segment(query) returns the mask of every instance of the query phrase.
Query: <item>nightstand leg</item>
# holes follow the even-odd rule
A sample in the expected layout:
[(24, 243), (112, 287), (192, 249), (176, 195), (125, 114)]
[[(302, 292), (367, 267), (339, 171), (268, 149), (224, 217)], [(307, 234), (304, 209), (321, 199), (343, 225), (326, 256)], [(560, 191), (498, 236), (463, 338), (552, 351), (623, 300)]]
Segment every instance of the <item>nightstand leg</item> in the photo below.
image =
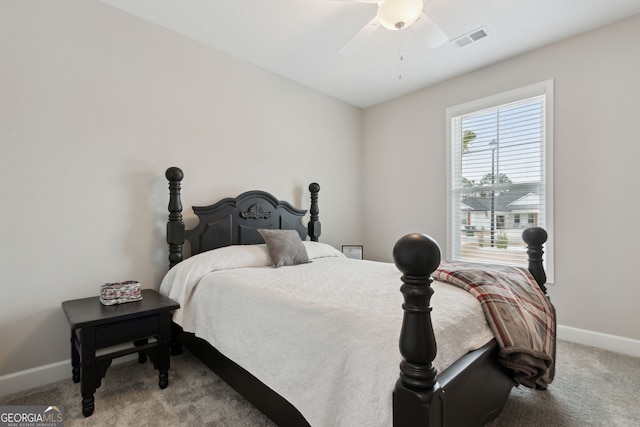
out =
[(95, 351), (95, 327), (85, 327), (81, 329), (81, 343), (80, 347), (81, 355), (81, 383), (82, 405), (82, 412), (85, 417), (92, 415), (94, 408), (94, 396), (97, 386)]
[(171, 321), (170, 312), (160, 314), (160, 318), (159, 332), (157, 338), (158, 343), (157, 356), (157, 362), (156, 367), (159, 371), (159, 387), (164, 390), (168, 385), (168, 371), (170, 367), (170, 346), (171, 336), (170, 327)]
[(70, 338), (71, 346), (71, 351), (72, 373), (72, 378), (74, 383), (80, 382), (80, 358), (77, 347), (76, 342), (76, 338), (75, 331), (73, 328), (71, 331), (71, 340)]
[[(140, 364), (144, 364), (145, 363), (147, 359), (147, 355), (144, 351), (140, 351), (138, 354), (138, 360)], [(148, 338), (143, 338), (145, 339), (135, 340), (134, 343), (135, 346), (139, 346), (146, 345), (148, 342)]]
[(88, 417), (92, 415), (94, 411), (95, 407), (94, 402), (94, 396), (92, 395), (89, 397), (83, 397), (82, 402), (82, 412), (85, 417)]
[(160, 370), (159, 377), (159, 386), (161, 389), (165, 389), (168, 385), (168, 370)]

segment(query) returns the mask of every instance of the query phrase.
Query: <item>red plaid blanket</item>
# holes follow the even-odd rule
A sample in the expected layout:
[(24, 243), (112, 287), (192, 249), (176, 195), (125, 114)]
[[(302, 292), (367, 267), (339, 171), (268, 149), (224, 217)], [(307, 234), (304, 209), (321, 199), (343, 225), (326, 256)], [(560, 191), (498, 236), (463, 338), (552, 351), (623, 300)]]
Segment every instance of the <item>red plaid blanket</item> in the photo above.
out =
[(493, 266), (463, 262), (443, 262), (432, 276), (436, 280), (449, 283), (465, 289), (477, 298), (482, 306), (488, 323), (500, 347), (498, 358), (500, 363), (513, 372), (514, 381), (532, 388), (545, 389), (552, 382), (555, 371), (555, 339), (556, 323), (554, 307), (540, 289), (531, 274), (524, 268), (497, 265)]

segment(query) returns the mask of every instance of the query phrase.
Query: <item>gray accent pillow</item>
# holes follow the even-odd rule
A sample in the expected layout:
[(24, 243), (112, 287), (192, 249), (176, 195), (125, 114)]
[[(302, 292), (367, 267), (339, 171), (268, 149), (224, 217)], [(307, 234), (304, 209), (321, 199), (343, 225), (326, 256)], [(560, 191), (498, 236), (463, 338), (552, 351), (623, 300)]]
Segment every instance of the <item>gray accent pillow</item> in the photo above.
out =
[(263, 238), (265, 242), (272, 261), (273, 266), (277, 268), (282, 266), (308, 263), (309, 259), (306, 249), (297, 231), (293, 230), (281, 230), (259, 229), (258, 231)]

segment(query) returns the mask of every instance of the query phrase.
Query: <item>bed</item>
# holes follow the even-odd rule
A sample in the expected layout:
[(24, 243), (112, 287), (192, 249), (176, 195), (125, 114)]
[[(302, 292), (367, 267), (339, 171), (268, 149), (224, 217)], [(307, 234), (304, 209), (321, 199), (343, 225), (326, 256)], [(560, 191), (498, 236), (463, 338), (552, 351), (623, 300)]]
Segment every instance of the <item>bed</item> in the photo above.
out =
[[(529, 257), (529, 277), (541, 297), (533, 305), (547, 307), (554, 319), (546, 325), (545, 360), (535, 359), (536, 381), (527, 383), (513, 374), (518, 370), (504, 363), (503, 339), (497, 338), (484, 318), (478, 318), (478, 309), (462, 308), (462, 302), (471, 299), (470, 305), (480, 306), (467, 290), (432, 280), (431, 274), (454, 275), (442, 267), (438, 244), (426, 235), (417, 233), (403, 236), (393, 248), (394, 264), (347, 259), (338, 251), (320, 242), (319, 184), (310, 184), (311, 202), (307, 226), (302, 221), (307, 212), (262, 191), (249, 191), (204, 207), (192, 207), (200, 222), (192, 229), (187, 230), (182, 219), (181, 182), (185, 174), (173, 166), (165, 171), (169, 184), (169, 216), (167, 227), (170, 269), (159, 291), (179, 300), (182, 308), (174, 314), (172, 354), (177, 354), (183, 345), (279, 426), (325, 425), (462, 426), (482, 425), (499, 415), (513, 386), (521, 384), (543, 389), (554, 377), (555, 318), (551, 304), (547, 302), (542, 254), (547, 232), (539, 228), (528, 228), (523, 234)], [(270, 245), (273, 233), (277, 238), (294, 233), (308, 258), (294, 267), (273, 268), (278, 256)], [(454, 322), (440, 314), (459, 311), (468, 316)], [(185, 241), (190, 241), (190, 259), (184, 256)]]

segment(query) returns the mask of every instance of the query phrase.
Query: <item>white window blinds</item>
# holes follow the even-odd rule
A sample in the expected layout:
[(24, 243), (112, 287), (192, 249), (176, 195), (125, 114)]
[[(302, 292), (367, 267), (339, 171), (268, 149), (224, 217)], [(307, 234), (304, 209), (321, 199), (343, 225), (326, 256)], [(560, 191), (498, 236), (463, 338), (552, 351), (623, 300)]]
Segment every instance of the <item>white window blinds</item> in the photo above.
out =
[[(542, 85), (523, 89), (447, 110), (450, 131), (449, 140), (449, 229), (448, 236), (450, 259), (499, 264), (527, 265), (527, 257), (521, 237), (523, 229), (533, 226), (545, 227), (549, 232), (550, 219), (549, 192), (550, 175), (548, 168), (549, 130), (548, 107), (550, 91), (550, 81)], [(545, 251), (549, 253), (548, 244)]]

